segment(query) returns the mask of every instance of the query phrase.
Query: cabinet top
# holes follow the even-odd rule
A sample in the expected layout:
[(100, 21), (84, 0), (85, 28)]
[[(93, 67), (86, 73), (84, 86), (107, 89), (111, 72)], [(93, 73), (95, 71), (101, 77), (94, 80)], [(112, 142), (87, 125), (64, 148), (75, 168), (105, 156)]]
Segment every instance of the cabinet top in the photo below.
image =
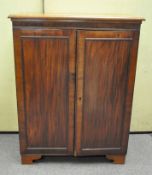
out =
[(17, 15), (11, 15), (10, 14), (9, 19), (10, 17), (13, 23), (13, 28), (15, 29), (22, 27), (26, 28), (31, 27), (38, 28), (46, 28), (44, 27), (50, 28), (54, 27), (58, 28), (75, 29), (102, 29), (106, 30), (111, 29), (123, 29), (136, 30), (140, 31), (140, 26), (144, 18), (138, 17), (130, 17), (126, 15), (116, 15), (86, 14), (19, 14)]
[(29, 14), (17, 14), (9, 15), (9, 18), (13, 19), (11, 20), (20, 19), (36, 19), (59, 20), (77, 20), (75, 19), (80, 20), (84, 19), (89, 20), (98, 20), (105, 21), (103, 20), (116, 21), (140, 21), (140, 22), (146, 19), (142, 18), (143, 17), (135, 17), (127, 15), (106, 14), (67, 14), (49, 14), (33, 14), (27, 13)]

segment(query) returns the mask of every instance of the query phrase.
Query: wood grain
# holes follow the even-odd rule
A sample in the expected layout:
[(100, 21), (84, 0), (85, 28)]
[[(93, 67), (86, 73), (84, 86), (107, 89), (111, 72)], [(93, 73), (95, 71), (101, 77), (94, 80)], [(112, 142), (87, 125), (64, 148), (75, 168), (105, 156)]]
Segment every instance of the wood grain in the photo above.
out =
[(45, 28), (43, 27), (49, 28), (76, 29), (80, 30), (78, 29), (102, 30), (117, 30), (115, 29), (124, 30), (139, 30), (140, 28), (140, 24), (142, 23), (143, 19), (141, 18), (128, 18), (127, 16), (125, 17), (105, 17), (100, 16), (98, 17), (73, 17), (69, 17), (63, 16), (59, 17), (51, 16), (53, 17), (46, 16), (42, 17), (42, 18), (38, 16), (37, 17), (33, 16), (28, 16), (22, 15), (17, 16), (11, 15), (10, 17), (12, 21), (13, 25), (13, 28), (22, 29), (24, 26), (24, 29), (33, 28)]
[(133, 32), (92, 31), (80, 31), (78, 35), (78, 58), (77, 81), (77, 113), (76, 120), (77, 135), (76, 139), (77, 153), (78, 155), (89, 154), (101, 154), (115, 151), (120, 153), (122, 150), (122, 134), (124, 129), (123, 125), (126, 94), (127, 81), (128, 73), (128, 68), (130, 57), (130, 49), (132, 40)]
[[(74, 32), (68, 31), (57, 30), (43, 31), (36, 31), (29, 30), (31, 31), (21, 31), (18, 37), (15, 37), (15, 41), (19, 43), (20, 52), (15, 51), (17, 52), (16, 60), (20, 59), (22, 61), (16, 65), (20, 67), (22, 71), (17, 73), (18, 78), (17, 76), (17, 81), (23, 82), (21, 88), (21, 83), (18, 84), (19, 91), (22, 91), (22, 98), (20, 93), (18, 99), (24, 102), (24, 114), (23, 114), (24, 122), (21, 118), (21, 125), (25, 125), (23, 130), (19, 131), (24, 133), (22, 139), (24, 139), (24, 147), (23, 152), (44, 153), (48, 152), (55, 154), (73, 154), (73, 135), (74, 127), (73, 129), (74, 121), (74, 81), (73, 76), (75, 72), (74, 39), (75, 39)], [(15, 32), (18, 34), (18, 31)]]

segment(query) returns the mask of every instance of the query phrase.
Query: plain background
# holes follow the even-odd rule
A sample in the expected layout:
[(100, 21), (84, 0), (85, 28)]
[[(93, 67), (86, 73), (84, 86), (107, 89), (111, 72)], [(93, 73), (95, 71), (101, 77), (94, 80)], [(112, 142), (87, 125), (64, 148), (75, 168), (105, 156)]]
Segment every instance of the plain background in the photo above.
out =
[(121, 14), (137, 16), (143, 16), (146, 20), (142, 25), (141, 29), (141, 33), (139, 49), (137, 69), (135, 86), (132, 115), (131, 131), (152, 131), (152, 41), (151, 43), (152, 37), (151, 31), (152, 27), (152, 9), (151, 11), (152, 4), (152, 0), (44, 0), (44, 7), (43, 4), (43, 0), (0, 0), (0, 131), (18, 131), (17, 115), (16, 98), (15, 83), (14, 62), (13, 49), (12, 32), (11, 23), (7, 16), (13, 13), (41, 13), (45, 10), (45, 13), (80, 13), (86, 14), (95, 13), (117, 15)]

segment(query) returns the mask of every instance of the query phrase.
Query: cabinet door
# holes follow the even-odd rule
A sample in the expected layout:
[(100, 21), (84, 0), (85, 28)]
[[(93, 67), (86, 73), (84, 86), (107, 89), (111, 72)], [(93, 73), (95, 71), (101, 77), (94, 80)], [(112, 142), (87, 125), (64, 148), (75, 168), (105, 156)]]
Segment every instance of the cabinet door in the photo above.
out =
[(75, 78), (74, 80), (75, 72), (75, 32), (71, 30), (63, 30), (55, 29), (51, 30), (41, 29), (30, 29), (32, 30), (22, 29), (14, 29), (15, 60), (16, 64), (17, 99), (18, 101), (19, 125), (20, 134), (21, 152), (22, 154), (26, 154), (30, 153), (34, 154), (69, 155), (73, 154), (73, 136), (74, 114), (74, 106)]
[[(136, 58), (137, 43), (138, 37), (138, 33), (129, 31), (78, 31), (78, 39), (77, 46), (78, 50), (77, 57), (78, 57), (77, 64), (77, 78), (76, 80), (77, 88), (76, 121), (76, 155), (94, 155), (120, 153), (125, 154), (127, 147), (130, 116), (132, 97), (134, 81)], [(135, 39), (134, 36), (137, 36)]]

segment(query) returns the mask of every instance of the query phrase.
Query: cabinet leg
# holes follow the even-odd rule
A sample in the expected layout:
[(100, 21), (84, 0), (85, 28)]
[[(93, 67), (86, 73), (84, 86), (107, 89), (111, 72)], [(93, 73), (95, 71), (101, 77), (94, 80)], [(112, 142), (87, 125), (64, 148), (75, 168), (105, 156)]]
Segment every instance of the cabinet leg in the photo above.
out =
[(106, 158), (113, 161), (113, 163), (118, 164), (124, 164), (125, 162), (125, 155), (106, 155)]
[(41, 159), (42, 156), (40, 155), (21, 155), (21, 163), (24, 164), (32, 164), (33, 162), (33, 161)]

